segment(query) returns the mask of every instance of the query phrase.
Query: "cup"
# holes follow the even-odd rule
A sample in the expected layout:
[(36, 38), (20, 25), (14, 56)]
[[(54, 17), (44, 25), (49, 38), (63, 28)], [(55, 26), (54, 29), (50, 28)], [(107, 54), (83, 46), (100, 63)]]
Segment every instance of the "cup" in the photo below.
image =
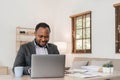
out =
[(18, 66), (14, 68), (15, 77), (22, 77), (23, 73), (23, 67), (22, 66)]

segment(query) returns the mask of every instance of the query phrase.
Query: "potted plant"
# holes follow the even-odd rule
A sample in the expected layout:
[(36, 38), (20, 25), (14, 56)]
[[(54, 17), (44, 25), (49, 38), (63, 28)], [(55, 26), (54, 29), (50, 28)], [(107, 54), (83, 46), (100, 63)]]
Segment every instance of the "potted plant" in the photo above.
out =
[(103, 64), (103, 73), (113, 73), (113, 64), (111, 63), (106, 63), (108, 64)]
[(109, 64), (110, 69), (110, 73), (113, 73), (114, 67), (112, 63)]

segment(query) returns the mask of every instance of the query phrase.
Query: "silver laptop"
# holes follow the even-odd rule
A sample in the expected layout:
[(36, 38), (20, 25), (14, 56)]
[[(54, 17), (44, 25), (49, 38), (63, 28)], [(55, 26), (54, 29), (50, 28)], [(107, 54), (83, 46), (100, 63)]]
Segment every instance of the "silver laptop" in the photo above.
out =
[(50, 77), (48, 78), (52, 77), (50, 78), (57, 77), (64, 77), (65, 63), (65, 55), (51, 54), (49, 55), (32, 55), (31, 70), (31, 78), (39, 78), (42, 77), (40, 78), (46, 77)]

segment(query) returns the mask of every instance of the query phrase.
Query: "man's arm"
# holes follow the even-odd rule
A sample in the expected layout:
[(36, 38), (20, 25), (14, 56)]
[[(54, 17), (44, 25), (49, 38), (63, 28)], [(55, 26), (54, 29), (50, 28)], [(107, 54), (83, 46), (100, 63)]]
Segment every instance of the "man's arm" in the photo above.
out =
[(13, 71), (14, 73), (14, 68), (17, 66), (23, 66), (24, 67), (23, 74), (28, 75), (29, 75), (28, 70), (30, 67), (31, 66), (26, 66), (25, 55), (26, 51), (25, 53), (25, 49), (23, 45), (22, 45), (19, 50), (14, 63), (13, 67)]

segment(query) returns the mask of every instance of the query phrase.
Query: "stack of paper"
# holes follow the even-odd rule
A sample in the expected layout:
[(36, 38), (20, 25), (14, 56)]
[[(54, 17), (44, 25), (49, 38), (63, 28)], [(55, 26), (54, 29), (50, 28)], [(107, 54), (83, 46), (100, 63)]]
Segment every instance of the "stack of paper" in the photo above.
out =
[(94, 77), (103, 76), (103, 74), (98, 72), (87, 72), (83, 73), (78, 73), (66, 74), (69, 76), (82, 78), (87, 78)]
[(65, 72), (74, 73), (84, 73), (88, 71), (84, 69), (70, 69), (72, 70), (68, 70)]
[(81, 69), (85, 69), (89, 71), (100, 71), (98, 70), (102, 67), (98, 66), (94, 66), (93, 65), (89, 66), (81, 66)]

